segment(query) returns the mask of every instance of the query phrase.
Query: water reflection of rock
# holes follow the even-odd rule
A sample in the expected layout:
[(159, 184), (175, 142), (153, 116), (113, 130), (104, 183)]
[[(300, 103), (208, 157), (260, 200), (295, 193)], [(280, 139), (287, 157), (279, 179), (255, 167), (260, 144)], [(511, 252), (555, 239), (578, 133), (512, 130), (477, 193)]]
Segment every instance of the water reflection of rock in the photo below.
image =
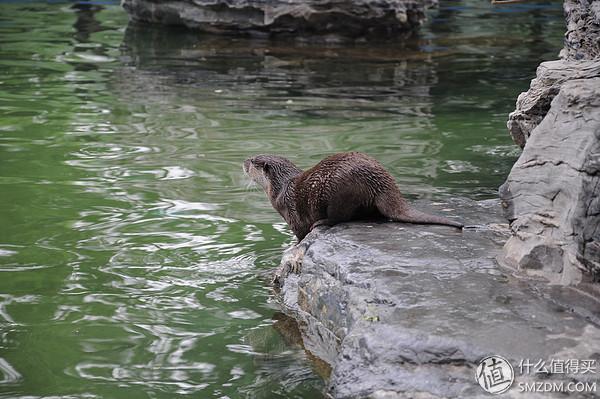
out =
[(83, 3), (76, 3), (70, 7), (76, 11), (76, 20), (73, 26), (76, 30), (75, 35), (75, 39), (79, 42), (88, 42), (91, 34), (97, 32), (104, 30), (101, 24), (95, 17), (98, 12), (104, 9), (104, 7), (95, 4)]
[[(242, 388), (243, 392), (253, 397), (260, 397), (262, 393), (268, 395), (275, 387), (272, 381), (281, 381), (286, 387), (285, 396), (294, 396), (296, 387), (310, 382), (313, 390), (311, 397), (318, 398), (322, 397), (321, 393), (324, 389), (324, 381), (329, 377), (331, 370), (328, 364), (306, 351), (302, 351), (303, 345), (302, 336), (298, 327), (296, 320), (282, 313), (278, 312), (272, 316), (273, 324), (265, 327), (251, 330), (246, 334), (245, 339), (251, 345), (254, 352), (253, 360), (258, 374), (265, 378), (258, 378), (249, 386)], [(320, 376), (323, 380), (311, 378), (314, 373)]]
[(101, 22), (96, 19), (96, 15), (105, 8), (100, 5), (84, 3), (77, 3), (70, 6), (75, 11), (76, 19), (73, 27), (75, 30), (73, 36), (75, 40), (73, 51), (78, 57), (66, 57), (65, 60), (72, 65), (76, 71), (89, 71), (98, 69), (98, 63), (96, 61), (107, 58), (105, 46), (94, 46), (91, 50), (89, 44), (91, 35), (109, 29), (103, 26)]
[[(345, 141), (350, 148), (356, 134), (364, 135), (367, 121), (375, 128), (379, 122), (384, 130), (395, 124), (402, 125), (421, 131), (432, 127), (432, 102), (429, 91), (437, 81), (433, 60), (437, 53), (419, 51), (421, 43), (411, 42), (401, 44), (340, 46), (299, 44), (294, 42), (199, 35), (195, 32), (130, 24), (125, 35), (123, 56), (129, 67), (117, 70), (113, 83), (125, 101), (149, 109), (160, 107), (162, 111), (184, 108), (198, 119), (195, 130), (210, 134), (211, 138), (236, 139), (235, 134), (247, 124), (246, 148), (262, 151), (297, 151), (281, 133), (291, 134), (317, 133), (307, 120), (332, 124), (320, 137), (319, 147), (297, 149), (317, 156)], [(397, 150), (415, 154), (436, 151), (440, 141), (420, 137)], [(437, 161), (431, 160), (421, 167), (427, 176), (436, 176)], [(384, 139), (373, 132), (373, 148), (381, 146)], [(221, 152), (227, 152), (227, 146), (240, 145), (221, 141)], [(252, 130), (252, 123), (261, 123), (260, 131)], [(335, 121), (343, 121), (345, 126), (335, 125)], [(278, 135), (269, 136), (276, 128)]]
[[(234, 39), (215, 36), (199, 36), (191, 31), (160, 29), (139, 25), (131, 25), (127, 29), (124, 44), (126, 54), (139, 77), (131, 76), (142, 83), (160, 85), (186, 85), (197, 89), (236, 90), (242, 99), (244, 94), (263, 99), (284, 100), (300, 96), (308, 97), (317, 101), (340, 100), (346, 105), (352, 101), (371, 109), (374, 113), (378, 110), (383, 113), (397, 111), (427, 116), (430, 112), (427, 99), (430, 87), (436, 80), (431, 61), (434, 54), (419, 51), (417, 43), (381, 46), (370, 45), (345, 47), (339, 46), (300, 45), (292, 42), (251, 39)], [(152, 73), (153, 81), (144, 81), (148, 73)], [(381, 110), (381, 104), (389, 102), (389, 107)], [(413, 105), (415, 99), (421, 100)]]

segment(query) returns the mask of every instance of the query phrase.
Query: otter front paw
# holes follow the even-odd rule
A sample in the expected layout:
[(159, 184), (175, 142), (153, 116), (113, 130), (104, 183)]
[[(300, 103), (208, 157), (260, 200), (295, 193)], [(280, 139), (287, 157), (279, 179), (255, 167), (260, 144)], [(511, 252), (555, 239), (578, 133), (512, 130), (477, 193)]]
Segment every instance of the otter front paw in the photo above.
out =
[(299, 274), (301, 270), (302, 264), (302, 260), (304, 256), (306, 249), (303, 245), (296, 245), (286, 250), (283, 255), (280, 266), (276, 271), (273, 277), (272, 282), (273, 285), (279, 287), (283, 286), (284, 281), (287, 276), (292, 273), (295, 274)]
[(284, 252), (281, 263), (281, 268), (284, 274), (284, 277), (292, 273), (299, 274), (301, 270), (302, 264), (302, 260), (304, 256), (305, 250), (304, 246), (297, 245), (290, 248)]

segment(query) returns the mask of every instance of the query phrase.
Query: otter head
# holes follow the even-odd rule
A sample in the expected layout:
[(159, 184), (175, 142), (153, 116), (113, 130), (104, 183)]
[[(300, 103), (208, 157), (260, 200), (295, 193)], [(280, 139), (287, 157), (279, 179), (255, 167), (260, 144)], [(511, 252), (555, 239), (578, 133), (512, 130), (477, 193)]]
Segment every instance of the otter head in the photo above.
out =
[(292, 162), (282, 157), (274, 155), (259, 155), (249, 158), (244, 161), (243, 168), (244, 172), (256, 183), (262, 187), (272, 202), (276, 199), (281, 192), (287, 185), (291, 179), (302, 172), (299, 168), (295, 166)]

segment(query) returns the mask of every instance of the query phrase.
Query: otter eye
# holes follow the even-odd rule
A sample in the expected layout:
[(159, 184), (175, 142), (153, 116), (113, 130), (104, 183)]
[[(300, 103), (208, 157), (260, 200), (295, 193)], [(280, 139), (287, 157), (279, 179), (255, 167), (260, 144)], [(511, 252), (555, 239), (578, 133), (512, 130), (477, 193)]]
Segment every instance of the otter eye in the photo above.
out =
[(266, 163), (262, 165), (263, 170), (266, 172), (270, 171), (271, 168), (269, 164)]

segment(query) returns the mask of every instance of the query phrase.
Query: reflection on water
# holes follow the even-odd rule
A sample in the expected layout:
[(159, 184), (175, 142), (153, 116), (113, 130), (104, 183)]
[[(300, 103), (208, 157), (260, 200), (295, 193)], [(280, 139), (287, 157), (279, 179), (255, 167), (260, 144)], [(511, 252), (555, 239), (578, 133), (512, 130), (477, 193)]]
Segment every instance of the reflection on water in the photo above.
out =
[(289, 156), (305, 168), (331, 152), (350, 150), (368, 151), (390, 169), (409, 196), (434, 199), (457, 194), (481, 199), (492, 197), (518, 153), (503, 127), (517, 93), (525, 89), (539, 60), (553, 58), (561, 44), (563, 27), (560, 5), (541, 3), (498, 8), (468, 0), (443, 3), (419, 36), (407, 42), (324, 46), (293, 42), (213, 37), (186, 31), (127, 25), (127, 18), (117, 4), (0, 2), (0, 219), (5, 229), (0, 230), (0, 397), (95, 397), (169, 398), (187, 395), (221, 398), (320, 397), (327, 371), (307, 358), (294, 333), (278, 313), (264, 277), (294, 238), (260, 192), (247, 190), (240, 162), (252, 153), (271, 152)]

